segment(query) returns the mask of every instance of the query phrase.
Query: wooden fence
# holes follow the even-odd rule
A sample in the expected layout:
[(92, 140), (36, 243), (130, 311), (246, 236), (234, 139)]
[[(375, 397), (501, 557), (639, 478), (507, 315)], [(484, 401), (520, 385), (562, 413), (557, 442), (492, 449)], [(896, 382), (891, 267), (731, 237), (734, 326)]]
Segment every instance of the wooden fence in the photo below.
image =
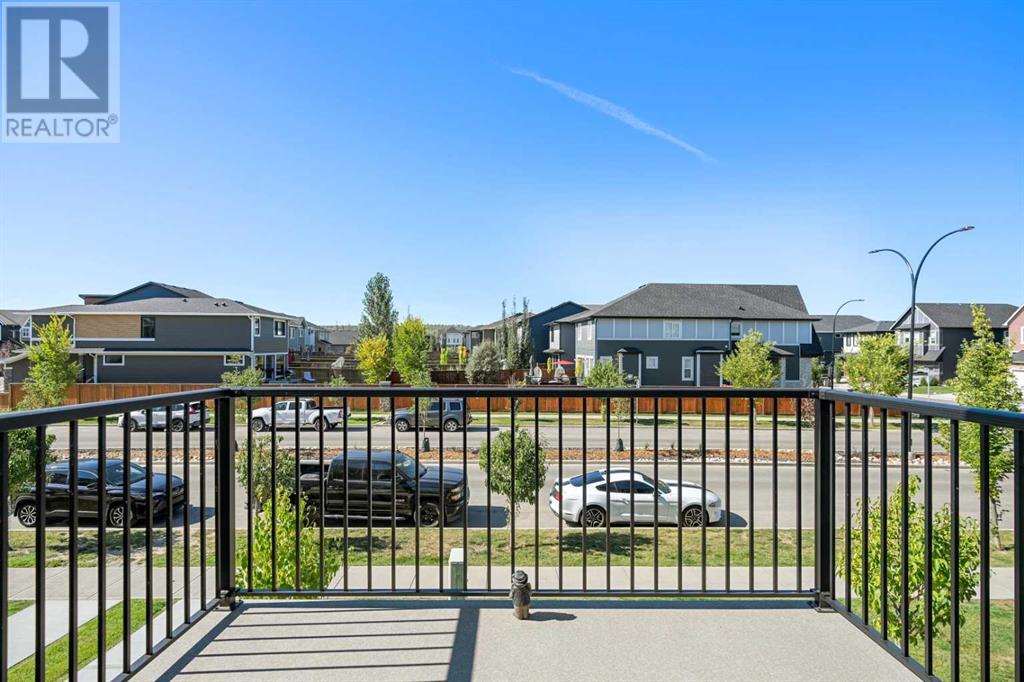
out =
[[(218, 384), (136, 384), (103, 383), (99, 384), (76, 384), (69, 389), (65, 404), (75, 404), (214, 388)], [(658, 411), (663, 417), (678, 414), (680, 401), (682, 414), (700, 414), (701, 398), (658, 398)], [(518, 399), (517, 413), (528, 416), (533, 413), (536, 400), (538, 411), (546, 413), (557, 413), (560, 399), (555, 394), (551, 397)], [(584, 399), (570, 396), (576, 386), (550, 386), (548, 390), (559, 391), (562, 395), (561, 404), (564, 414), (580, 414), (583, 409)], [(13, 409), (24, 396), (23, 384), (11, 384), (8, 392), (0, 395), (0, 409)], [(654, 414), (655, 398), (636, 398), (635, 413), (645, 415)], [(708, 415), (722, 415), (725, 411), (725, 398), (706, 398), (706, 406)], [(474, 397), (469, 399), (469, 409), (481, 419), (486, 413), (488, 399)], [(778, 400), (778, 415), (791, 416), (796, 413), (796, 400), (787, 398)], [(509, 412), (511, 405), (511, 398), (490, 398), (491, 412)], [(749, 400), (738, 398), (731, 401), (730, 413), (734, 415), (746, 415)], [(362, 415), (366, 410), (366, 398), (349, 398), (348, 405), (353, 414)], [(603, 399), (588, 398), (585, 403), (588, 415), (600, 415)], [(772, 415), (772, 400), (756, 400), (757, 415)], [(374, 398), (373, 411), (380, 416), (387, 411), (380, 399)], [(270, 398), (253, 398), (253, 408), (270, 405)], [(409, 407), (413, 402), (409, 399), (396, 399), (395, 408)], [(804, 400), (804, 412), (809, 419), (813, 413), (811, 400)], [(341, 398), (326, 398), (323, 403), (328, 406), (340, 406)], [(281, 397), (286, 397), (290, 388), (299, 384), (280, 384)], [(447, 384), (445, 388), (474, 387), (466, 384)], [(851, 415), (860, 415), (860, 407), (853, 405)], [(836, 404), (837, 414), (845, 414), (842, 404)]]

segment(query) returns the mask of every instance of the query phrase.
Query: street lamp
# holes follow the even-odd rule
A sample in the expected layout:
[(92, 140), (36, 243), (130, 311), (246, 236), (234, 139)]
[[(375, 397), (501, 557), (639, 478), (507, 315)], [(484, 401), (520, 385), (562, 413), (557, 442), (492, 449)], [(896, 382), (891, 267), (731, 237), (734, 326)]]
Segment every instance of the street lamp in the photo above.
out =
[(829, 376), (829, 380), (830, 388), (834, 388), (835, 360), (836, 353), (835, 348), (836, 325), (838, 315), (843, 308), (850, 303), (859, 302), (864, 302), (864, 299), (850, 299), (841, 304), (836, 310), (833, 318), (831, 342), (831, 360)]
[(908, 398), (913, 398), (914, 351), (914, 346), (916, 335), (916, 292), (920, 273), (925, 261), (937, 244), (948, 237), (958, 233), (970, 231), (975, 229), (973, 225), (968, 225), (952, 231), (941, 236), (933, 242), (924, 254), (915, 270), (907, 257), (897, 250), (889, 248), (876, 249), (868, 252), (872, 254), (887, 252), (893, 253), (901, 258), (907, 267), (911, 280), (910, 332), (909, 366), (908, 381)]

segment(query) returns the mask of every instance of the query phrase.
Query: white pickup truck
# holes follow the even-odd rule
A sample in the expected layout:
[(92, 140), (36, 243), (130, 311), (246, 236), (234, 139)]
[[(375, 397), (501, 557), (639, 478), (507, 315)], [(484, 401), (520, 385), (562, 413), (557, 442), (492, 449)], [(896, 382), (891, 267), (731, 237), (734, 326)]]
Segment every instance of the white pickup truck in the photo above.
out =
[[(296, 400), (283, 400), (275, 403), (272, 408), (269, 407), (254, 409), (251, 416), (251, 424), (254, 431), (261, 432), (270, 430), (272, 426), (276, 421), (276, 427), (288, 429), (296, 428)], [(298, 427), (311, 426), (318, 430), (333, 429), (344, 422), (345, 417), (343, 408), (324, 408), (321, 422), (320, 408), (315, 400), (301, 398), (298, 402)]]

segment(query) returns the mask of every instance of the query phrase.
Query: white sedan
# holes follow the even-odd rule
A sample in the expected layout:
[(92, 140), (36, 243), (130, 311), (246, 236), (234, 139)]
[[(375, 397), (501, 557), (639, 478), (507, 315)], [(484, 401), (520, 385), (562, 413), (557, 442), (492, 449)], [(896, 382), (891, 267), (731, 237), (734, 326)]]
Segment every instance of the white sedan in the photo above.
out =
[[(553, 513), (572, 523), (583, 523), (591, 527), (602, 527), (609, 523), (629, 523), (632, 516), (635, 523), (648, 524), (658, 523), (694, 527), (717, 522), (722, 518), (721, 498), (714, 493), (688, 481), (655, 480), (643, 473), (634, 471), (632, 478), (628, 469), (614, 468), (597, 470), (555, 482), (549, 494), (549, 505)], [(584, 509), (584, 489), (586, 493), (586, 504)]]

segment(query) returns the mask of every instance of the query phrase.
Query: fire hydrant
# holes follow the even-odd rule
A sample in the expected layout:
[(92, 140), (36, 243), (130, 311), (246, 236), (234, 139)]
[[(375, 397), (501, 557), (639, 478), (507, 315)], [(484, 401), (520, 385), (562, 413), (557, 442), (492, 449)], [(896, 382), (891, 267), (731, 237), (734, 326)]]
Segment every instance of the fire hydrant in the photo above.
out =
[(513, 603), (515, 618), (522, 620), (529, 619), (529, 606), (532, 592), (532, 588), (529, 582), (527, 574), (521, 570), (516, 570), (512, 577), (512, 583), (510, 591), (510, 597)]

